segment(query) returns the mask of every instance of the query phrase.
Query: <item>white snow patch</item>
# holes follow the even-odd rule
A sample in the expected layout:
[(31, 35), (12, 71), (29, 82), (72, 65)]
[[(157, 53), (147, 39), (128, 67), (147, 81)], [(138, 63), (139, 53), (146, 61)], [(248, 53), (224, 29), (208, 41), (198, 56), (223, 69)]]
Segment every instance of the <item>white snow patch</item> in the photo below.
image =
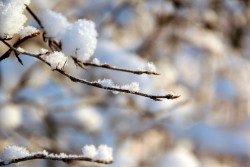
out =
[(11, 146), (5, 147), (3, 152), (2, 159), (7, 162), (8, 162), (14, 159), (25, 157), (30, 155), (29, 151), (26, 148), (13, 145), (14, 146)]
[(24, 27), (24, 28), (20, 30), (19, 34), (21, 37), (22, 38), (32, 35), (32, 34), (39, 33), (39, 30), (34, 27), (30, 26), (28, 26)]
[(52, 37), (59, 39), (61, 39), (61, 36), (65, 31), (70, 24), (65, 16), (60, 13), (55, 12), (50, 10), (46, 10), (39, 17), (45, 30), (47, 36)]
[(50, 54), (46, 57), (46, 62), (47, 60), (50, 64), (52, 69), (62, 69), (66, 64), (67, 66), (67, 59), (68, 59), (62, 52), (58, 52), (56, 51)]
[(62, 44), (62, 49), (65, 54), (69, 56), (70, 55), (75, 57), (76, 58), (80, 61), (87, 61), (93, 54), (96, 48), (97, 42), (97, 31), (96, 31), (94, 22), (88, 20), (82, 19), (81, 19), (70, 25), (67, 29), (63, 35), (61, 40)]
[(86, 145), (82, 148), (82, 152), (85, 157), (88, 158), (92, 159), (97, 155), (97, 151), (95, 146), (93, 145)]

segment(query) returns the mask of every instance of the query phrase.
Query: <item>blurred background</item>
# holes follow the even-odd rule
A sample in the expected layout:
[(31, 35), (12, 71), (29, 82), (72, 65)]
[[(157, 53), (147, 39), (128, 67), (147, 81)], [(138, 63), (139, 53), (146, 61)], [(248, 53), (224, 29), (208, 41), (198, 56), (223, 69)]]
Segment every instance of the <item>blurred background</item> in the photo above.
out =
[[(118, 94), (72, 82), (52, 71), (49, 67), (29, 57), (23, 56), (24, 66), (20, 65), (14, 56), (0, 62), (0, 150), (9, 145), (17, 145), (26, 147), (32, 151), (46, 150), (57, 153), (62, 152), (68, 153), (81, 154), (81, 147), (86, 144), (107, 144), (113, 148), (115, 161), (112, 167), (238, 167), (250, 167), (250, 77), (249, 73), (250, 69), (250, 1), (246, 0), (97, 0), (42, 0), (32, 0), (30, 7), (37, 14), (46, 9), (52, 9), (65, 15), (71, 21), (84, 18), (94, 20), (98, 33), (98, 45), (93, 58), (98, 58), (100, 62), (131, 69), (137, 69), (149, 62), (154, 62), (161, 76), (136, 75), (89, 67), (84, 71), (78, 68), (72, 69), (66, 69), (72, 74), (92, 81), (106, 78), (111, 79), (116, 83), (123, 85), (135, 81), (140, 83), (141, 91), (153, 94), (164, 94), (172, 92), (182, 96), (175, 100), (166, 100), (159, 102), (133, 95)], [(23, 166), (83, 166), (83, 163), (69, 164), (40, 160), (24, 163)], [(30, 51), (37, 51), (44, 46), (41, 36), (22, 44), (22, 47)], [(0, 43), (0, 56), (8, 49)], [(35, 21), (31, 17), (27, 24), (35, 25)]]

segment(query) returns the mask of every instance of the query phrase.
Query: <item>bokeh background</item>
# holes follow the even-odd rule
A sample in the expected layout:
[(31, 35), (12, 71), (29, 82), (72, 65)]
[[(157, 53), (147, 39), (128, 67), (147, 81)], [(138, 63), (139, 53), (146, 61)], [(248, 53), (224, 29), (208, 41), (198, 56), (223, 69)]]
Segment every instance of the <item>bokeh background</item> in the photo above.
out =
[[(104, 63), (131, 69), (137, 69), (149, 62), (154, 62), (161, 76), (136, 75), (89, 67), (84, 71), (78, 68), (67, 69), (72, 74), (92, 81), (105, 78), (110, 79), (119, 84), (127, 84), (134, 81), (139, 82), (142, 91), (153, 94), (161, 94), (172, 93), (181, 95), (180, 99), (157, 102), (133, 95), (118, 94), (72, 82), (66, 78), (57, 74), (45, 65), (31, 58), (23, 56), (24, 66), (20, 65), (14, 56), (0, 62), (0, 150), (9, 145), (17, 145), (26, 147), (32, 151), (46, 150), (57, 153), (63, 152), (81, 154), (81, 147), (86, 144), (107, 144), (113, 147), (115, 163), (111, 167), (233, 167), (250, 167), (250, 23), (250, 1), (246, 0), (97, 0), (42, 0), (33, 0), (30, 6), (37, 15), (43, 10), (50, 9), (63, 13), (71, 21), (84, 18), (94, 20), (98, 33), (98, 45), (94, 56)], [(23, 166), (82, 166), (81, 163), (66, 164), (59, 162), (37, 160), (23, 164)], [(30, 51), (37, 51), (44, 46), (40, 36), (23, 44), (22, 47)], [(0, 56), (8, 49), (0, 43)], [(35, 25), (35, 21), (31, 17), (27, 24)]]

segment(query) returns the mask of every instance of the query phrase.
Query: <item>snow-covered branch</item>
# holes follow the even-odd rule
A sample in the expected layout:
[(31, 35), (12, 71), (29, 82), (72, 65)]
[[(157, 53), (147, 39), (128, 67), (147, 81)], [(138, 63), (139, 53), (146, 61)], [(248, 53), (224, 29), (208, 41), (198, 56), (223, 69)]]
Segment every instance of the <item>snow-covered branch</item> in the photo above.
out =
[[(85, 67), (83, 66), (90, 66), (94, 67), (103, 68), (116, 71), (120, 71), (134, 74), (140, 75), (144, 74), (153, 75), (161, 75), (155, 71), (139, 70), (135, 70), (123, 68), (117, 67), (111, 65), (106, 63), (102, 64), (101, 64), (98, 62), (82, 62), (77, 60), (76, 58), (72, 57), (72, 58), (76, 64), (83, 68)], [(96, 60), (98, 59), (93, 59)]]
[[(163, 99), (175, 99), (181, 96), (177, 95), (170, 94), (162, 95), (153, 95), (137, 91), (135, 91), (125, 88), (114, 86), (113, 85), (109, 86), (102, 84), (97, 81), (93, 81), (93, 82), (78, 78), (68, 73), (63, 70), (63, 65), (59, 64), (61, 68), (57, 68), (59, 67), (51, 64), (56, 62), (49, 62), (41, 56), (45, 54), (38, 53), (38, 54), (31, 53), (24, 50), (15, 48), (13, 47), (5, 41), (4, 40), (0, 40), (5, 44), (16, 53), (19, 54), (27, 55), (38, 59), (45, 63), (51, 67), (53, 68), (53, 70), (58, 72), (63, 75), (67, 77), (74, 82), (76, 82), (99, 88), (108, 90), (114, 92), (120, 92), (125, 93), (132, 94), (145, 97), (152, 99), (156, 101), (160, 101)], [(60, 63), (62, 62), (57, 62)]]
[[(152, 63), (148, 63), (145, 69), (139, 70), (134, 70), (116, 67), (108, 64), (101, 64), (97, 61), (92, 63), (87, 62), (93, 54), (96, 47), (97, 39), (97, 33), (93, 22), (85, 19), (79, 20), (74, 23), (69, 23), (67, 19), (60, 13), (48, 10), (44, 12), (38, 18), (36, 15), (28, 6), (29, 1), (25, 2), (27, 3), (14, 4), (14, 6), (23, 10), (26, 9), (37, 22), (41, 28), (43, 32), (43, 38), (44, 42), (48, 41), (48, 45), (52, 51), (47, 51), (36, 54), (28, 52), (21, 48), (16, 47), (28, 39), (38, 35), (41, 32), (34, 28), (29, 26), (22, 29), (22, 23), (16, 27), (16, 31), (11, 31), (6, 28), (6, 30), (0, 32), (5, 35), (12, 36), (17, 32), (19, 32), (19, 34), (22, 38), (17, 41), (13, 46), (6, 42), (5, 37), (3, 40), (3, 36), (0, 38), (3, 43), (9, 47), (9, 50), (1, 57), (0, 61), (10, 56), (11, 50), (14, 51), (16, 57), (21, 64), (23, 64), (19, 54), (23, 54), (34, 57), (42, 61), (48, 65), (54, 70), (67, 77), (73, 81), (85, 84), (91, 86), (116, 92), (120, 92), (138, 95), (150, 98), (154, 100), (159, 101), (164, 98), (169, 99), (174, 99), (180, 97), (175, 95), (170, 94), (164, 95), (152, 95), (140, 92), (138, 88), (134, 89), (128, 89), (132, 86), (121, 86), (121, 87), (114, 85), (103, 85), (96, 81), (92, 82), (83, 79), (77, 78), (69, 74), (63, 70), (64, 66), (67, 65), (67, 60), (69, 56), (74, 60), (75, 64), (83, 68), (86, 66), (90, 66), (131, 73), (136, 74), (140, 74), (159, 75), (156, 71), (155, 67)], [(26, 20), (26, 17), (21, 13), (23, 20)]]
[(100, 145), (97, 150), (94, 145), (87, 145), (82, 148), (82, 155), (75, 155), (62, 153), (58, 154), (49, 153), (46, 151), (30, 153), (27, 149), (22, 147), (16, 146), (9, 146), (4, 149), (2, 156), (0, 160), (0, 166), (4, 166), (12, 164), (20, 163), (21, 162), (39, 159), (49, 160), (60, 161), (67, 163), (69, 163), (73, 161), (82, 161), (90, 163), (93, 165), (103, 166), (105, 165), (112, 164), (113, 162), (112, 148), (109, 147), (105, 145)]

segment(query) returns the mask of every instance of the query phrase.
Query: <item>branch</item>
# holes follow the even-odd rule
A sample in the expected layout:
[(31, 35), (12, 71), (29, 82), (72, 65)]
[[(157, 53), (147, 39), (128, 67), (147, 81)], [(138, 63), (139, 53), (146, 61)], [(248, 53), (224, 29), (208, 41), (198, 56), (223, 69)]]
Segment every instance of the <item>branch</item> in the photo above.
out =
[(44, 29), (43, 25), (42, 25), (40, 20), (39, 19), (35, 14), (28, 6), (29, 5), (25, 5), (27, 10), (30, 14), (36, 21), (42, 29)]
[[(46, 42), (48, 41), (48, 46), (49, 44), (50, 49), (54, 51), (57, 50), (57, 51), (61, 49), (61, 45), (59, 42), (59, 44), (55, 41), (48, 37), (46, 37), (46, 33), (44, 30), (43, 35), (43, 39), (45, 43)], [(42, 24), (42, 23), (38, 17), (36, 15), (29, 7), (28, 5), (24, 5), (26, 6), (26, 9), (35, 20), (41, 28), (43, 31), (44, 29), (44, 26)]]
[(38, 159), (50, 160), (61, 161), (67, 163), (69, 163), (73, 161), (82, 161), (89, 162), (93, 163), (97, 165), (106, 165), (111, 164), (114, 162), (112, 161), (106, 161), (94, 160), (90, 158), (87, 158), (83, 155), (68, 155), (64, 153), (58, 154), (49, 154), (45, 151), (41, 152), (35, 153), (33, 153), (27, 156), (19, 158), (13, 159), (6, 161), (1, 161), (0, 159), (0, 166), (4, 166), (21, 162), (33, 160)]
[(73, 81), (73, 82), (77, 82), (85, 84), (91, 86), (95, 87), (112, 91), (121, 92), (129, 94), (134, 94), (140, 96), (146, 97), (152, 99), (156, 101), (162, 101), (162, 99), (175, 99), (181, 96), (177, 95), (170, 94), (164, 95), (152, 95), (140, 92), (134, 92), (127, 89), (118, 88), (112, 87), (104, 86), (97, 82), (96, 81), (92, 82), (82, 79), (80, 79), (70, 75), (64, 71), (63, 71), (59, 69), (55, 69), (55, 71), (56, 71), (67, 77)]
[[(40, 33), (36, 33), (32, 34), (16, 41), (13, 46), (16, 47), (20, 45), (22, 43), (31, 38), (38, 36)], [(5, 59), (9, 57), (11, 53), (12, 49), (8, 49), (0, 58), (0, 62)], [(1, 41), (5, 41), (7, 39), (0, 39)]]
[[(77, 65), (83, 69), (85, 69), (84, 65), (85, 66), (89, 66), (103, 68), (111, 70), (126, 72), (135, 74), (139, 75), (143, 74), (154, 75), (160, 75), (159, 73), (150, 71), (142, 70), (134, 70), (122, 68), (117, 67), (113, 66), (110, 65), (105, 63), (106, 64), (98, 64), (87, 62), (81, 62), (76, 59), (77, 58), (71, 57)], [(57, 50), (57, 51), (61, 49), (61, 45), (49, 38), (44, 36), (44, 33), (43, 36), (44, 41), (48, 40), (49, 42), (49, 46), (51, 49), (52, 50)], [(26, 8), (27, 10), (36, 21), (43, 30), (44, 30), (44, 26), (42, 24), (40, 20), (32, 10), (26, 4)], [(121, 4), (125, 3), (123, 4), (125, 5), (130, 4), (130, 2), (128, 1), (126, 1)]]
[(11, 37), (6, 37), (8, 36), (1, 38), (4, 40), (11, 40), (13, 38)]
[[(145, 97), (152, 99), (156, 101), (160, 101), (163, 99), (175, 99), (181, 96), (177, 95), (170, 94), (162, 95), (151, 95), (146, 93), (131, 91), (127, 89), (125, 89), (113, 87), (104, 86), (99, 83), (95, 81), (93, 82), (78, 78), (71, 75), (60, 69), (54, 69), (54, 71), (56, 71), (70, 79), (71, 81), (80, 83), (91, 86), (99, 88), (104, 89), (111, 91), (121, 92), (129, 94), (132, 94)], [(35, 54), (24, 51), (19, 51), (6, 42), (7, 41), (2, 40), (2, 42), (15, 52), (19, 54), (22, 54), (30, 56), (38, 59), (42, 61), (48, 65), (51, 66), (50, 63), (45, 60), (41, 57), (43, 55), (41, 54)]]
[(113, 66), (109, 64), (99, 64), (87, 62), (82, 62), (78, 60), (74, 57), (71, 57), (77, 65), (79, 65), (81, 68), (85, 69), (84, 66), (90, 66), (94, 67), (103, 68), (116, 71), (120, 71), (124, 72), (131, 73), (139, 75), (143, 74), (154, 75), (160, 75), (159, 73), (155, 72), (148, 71), (144, 70), (134, 70), (122, 68)]

